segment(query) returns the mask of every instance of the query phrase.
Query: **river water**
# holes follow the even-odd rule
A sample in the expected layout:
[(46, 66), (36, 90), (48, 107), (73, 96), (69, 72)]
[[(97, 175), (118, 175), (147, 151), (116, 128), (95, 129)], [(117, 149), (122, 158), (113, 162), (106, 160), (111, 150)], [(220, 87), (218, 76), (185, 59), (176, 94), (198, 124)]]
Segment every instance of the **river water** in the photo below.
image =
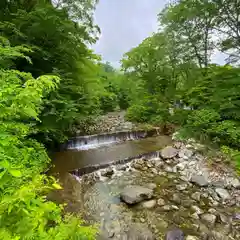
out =
[[(186, 176), (180, 176), (187, 172), (172, 171), (180, 159), (162, 161), (156, 153), (164, 147), (172, 143), (171, 137), (162, 135), (149, 137), (148, 133), (143, 132), (106, 134), (79, 137), (70, 141), (65, 149), (54, 154), (53, 159), (53, 167), (51, 173), (58, 177), (64, 189), (52, 192), (48, 197), (59, 203), (66, 203), (66, 211), (78, 214), (89, 224), (98, 224), (101, 234), (98, 238), (102, 240), (111, 239), (128, 240), (155, 239), (149, 235), (149, 231), (158, 239), (163, 239), (167, 231), (174, 228), (181, 228), (186, 235), (192, 235), (198, 237), (193, 239), (205, 239), (204, 234), (215, 232), (224, 235), (230, 233), (234, 236), (238, 235), (237, 224), (230, 232), (227, 224), (220, 222), (211, 225), (197, 216), (191, 216), (195, 211), (208, 213), (214, 211), (227, 217), (238, 211), (235, 205), (229, 207), (219, 201), (217, 206), (210, 196), (214, 193), (211, 188), (201, 189), (185, 180)], [(162, 204), (157, 204), (152, 208), (145, 207), (141, 204), (130, 207), (120, 201), (120, 193), (125, 186), (138, 185), (148, 187), (155, 184), (154, 195), (154, 201), (161, 200)], [(187, 161), (188, 171), (191, 172), (201, 161), (197, 154)], [(192, 198), (192, 194), (199, 194), (199, 200)], [(208, 238), (212, 239), (229, 239), (227, 238)], [(106, 168), (109, 173), (106, 177)], [(240, 239), (236, 237), (231, 239)]]

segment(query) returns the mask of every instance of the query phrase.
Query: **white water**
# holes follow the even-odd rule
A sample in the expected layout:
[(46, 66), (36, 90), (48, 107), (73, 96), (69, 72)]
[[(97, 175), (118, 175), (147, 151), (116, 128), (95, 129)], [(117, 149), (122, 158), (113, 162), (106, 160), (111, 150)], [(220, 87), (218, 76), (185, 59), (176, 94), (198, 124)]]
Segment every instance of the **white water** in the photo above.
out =
[(68, 149), (85, 150), (87, 150), (97, 148), (108, 145), (119, 143), (125, 141), (133, 140), (146, 137), (147, 133), (145, 132), (118, 132), (120, 133), (108, 134), (104, 134), (87, 136), (77, 137), (77, 138), (70, 141), (68, 145)]

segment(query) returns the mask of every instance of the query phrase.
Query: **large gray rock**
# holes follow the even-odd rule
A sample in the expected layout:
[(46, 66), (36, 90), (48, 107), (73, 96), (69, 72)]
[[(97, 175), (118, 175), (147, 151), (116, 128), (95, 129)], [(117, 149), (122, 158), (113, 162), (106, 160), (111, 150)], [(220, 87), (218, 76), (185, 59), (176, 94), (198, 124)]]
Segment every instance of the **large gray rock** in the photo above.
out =
[(207, 180), (204, 176), (200, 175), (196, 175), (198, 174), (194, 175), (193, 175), (190, 180), (191, 182), (201, 187), (205, 187), (209, 185), (207, 184), (209, 184)]
[(226, 200), (230, 198), (230, 194), (229, 193), (226, 189), (220, 188), (216, 188), (215, 190), (218, 195), (221, 199)]
[(163, 149), (162, 149), (160, 153), (162, 158), (165, 159), (170, 159), (175, 157), (176, 156), (177, 156), (179, 150), (175, 148), (172, 147), (172, 146), (168, 146), (166, 147)]
[(125, 187), (121, 193), (120, 194), (121, 199), (126, 203), (129, 204), (134, 204), (144, 201), (142, 200), (147, 200), (152, 198), (153, 194), (153, 190), (148, 188), (136, 185), (132, 185)]
[(176, 230), (172, 230), (168, 232), (167, 233), (165, 237), (165, 240), (184, 240), (184, 235), (183, 231), (182, 231), (179, 229), (174, 229)]
[(137, 223), (139, 224), (133, 224), (130, 228), (127, 233), (127, 240), (154, 240), (155, 238), (151, 231), (143, 224)]

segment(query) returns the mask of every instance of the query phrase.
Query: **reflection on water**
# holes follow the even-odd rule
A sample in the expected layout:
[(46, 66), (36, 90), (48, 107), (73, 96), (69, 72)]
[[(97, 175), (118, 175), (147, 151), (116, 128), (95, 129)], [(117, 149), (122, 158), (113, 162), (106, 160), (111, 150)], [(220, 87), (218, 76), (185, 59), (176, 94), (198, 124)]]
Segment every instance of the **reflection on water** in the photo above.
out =
[(118, 161), (145, 153), (152, 152), (159, 150), (163, 147), (171, 143), (171, 138), (168, 136), (158, 136), (139, 140), (129, 141), (123, 142), (115, 145), (105, 146), (100, 148), (92, 149), (85, 151), (71, 150), (67, 150), (55, 153), (53, 162), (55, 166), (53, 171), (57, 172), (62, 173), (71, 171), (75, 169), (84, 168), (84, 167), (99, 164), (105, 164), (114, 161)]

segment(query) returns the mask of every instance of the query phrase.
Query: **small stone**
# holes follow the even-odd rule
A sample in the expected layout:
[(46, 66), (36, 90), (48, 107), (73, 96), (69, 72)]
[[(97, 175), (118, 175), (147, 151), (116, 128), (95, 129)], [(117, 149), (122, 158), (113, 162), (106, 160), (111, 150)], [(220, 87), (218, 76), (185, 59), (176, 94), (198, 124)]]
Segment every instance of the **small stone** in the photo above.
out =
[(163, 205), (163, 210), (166, 211), (170, 211), (171, 210), (171, 206), (169, 205), (165, 205), (164, 207)]
[(196, 212), (194, 213), (190, 216), (194, 219), (198, 220), (199, 218), (199, 216)]
[(231, 184), (234, 188), (239, 189), (240, 187), (240, 181), (236, 178), (232, 180), (231, 183)]
[(156, 175), (158, 174), (158, 173), (157, 169), (153, 168), (152, 167), (151, 172)]
[(160, 198), (159, 200), (158, 198), (157, 204), (160, 206), (164, 206), (165, 204), (165, 200)]
[(173, 168), (172, 168), (169, 166), (165, 166), (164, 170), (168, 173), (172, 173), (173, 172)]
[(197, 201), (200, 201), (201, 197), (201, 193), (197, 192), (196, 192), (192, 194), (191, 197), (193, 199)]
[(185, 169), (188, 163), (184, 162), (181, 162), (176, 165), (177, 170), (180, 170), (181, 171)]
[(176, 193), (174, 193), (172, 199), (172, 201), (178, 204), (182, 203), (181, 202), (181, 199), (179, 195)]
[(215, 190), (218, 195), (221, 199), (226, 200), (230, 198), (230, 195), (226, 189), (220, 188), (216, 188)]
[(168, 231), (165, 237), (166, 240), (184, 240), (184, 235), (183, 231), (179, 229), (174, 229), (176, 230)]
[(144, 218), (140, 218), (140, 222), (144, 223), (145, 221), (145, 219)]
[(206, 178), (202, 175), (194, 175), (192, 176), (190, 181), (195, 184), (201, 187), (204, 187), (208, 186), (209, 183), (208, 182)]
[(172, 204), (171, 209), (175, 210), (179, 210), (179, 207), (175, 205), (173, 205)]
[(198, 240), (200, 239), (194, 236), (190, 236), (190, 235), (186, 237), (186, 240)]
[(208, 213), (214, 214), (218, 213), (217, 212), (215, 209), (211, 208), (208, 210)]
[(182, 191), (186, 189), (187, 189), (188, 185), (186, 184), (181, 184), (176, 186), (177, 190)]
[(192, 210), (199, 215), (205, 213), (197, 206), (191, 206), (191, 210)]
[(216, 221), (217, 217), (215, 215), (207, 213), (206, 213), (202, 215), (201, 214), (201, 219), (207, 223), (212, 224), (210, 225), (214, 225)]
[(153, 183), (150, 183), (146, 185), (146, 187), (153, 190), (157, 188), (157, 184)]
[(174, 148), (170, 146), (168, 146), (161, 150), (160, 154), (163, 159), (170, 159), (175, 157), (175, 155), (176, 157), (178, 153), (178, 149)]
[(142, 204), (141, 204), (143, 208), (145, 208), (149, 209), (154, 208), (156, 204), (156, 200), (152, 200), (148, 201), (142, 202)]
[(178, 155), (179, 157), (187, 160), (188, 159), (192, 157), (193, 155), (193, 151), (192, 151), (188, 149), (183, 149), (179, 151)]
[(225, 223), (229, 223), (230, 221), (229, 217), (225, 216), (224, 214), (220, 214), (219, 217), (221, 221), (221, 222)]

